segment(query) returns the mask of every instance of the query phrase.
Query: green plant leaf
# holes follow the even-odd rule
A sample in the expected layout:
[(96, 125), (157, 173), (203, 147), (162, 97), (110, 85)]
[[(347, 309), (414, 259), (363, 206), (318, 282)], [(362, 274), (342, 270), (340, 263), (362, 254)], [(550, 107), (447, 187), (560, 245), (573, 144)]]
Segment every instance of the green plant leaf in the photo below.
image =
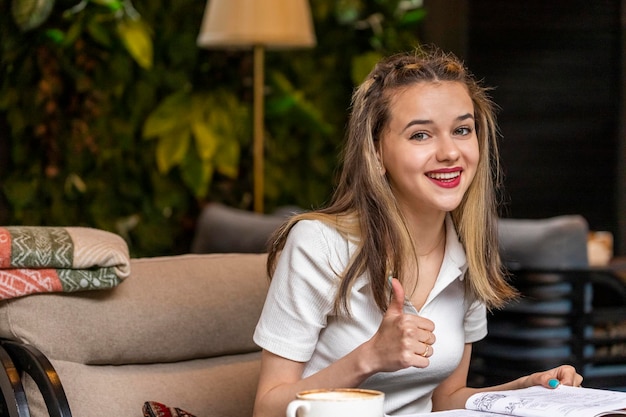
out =
[(364, 81), (367, 76), (374, 66), (383, 56), (379, 53), (374, 51), (370, 51), (353, 57), (352, 64), (351, 77), (354, 84), (357, 85)]
[(119, 35), (128, 52), (133, 58), (142, 68), (147, 69), (152, 68), (153, 62), (153, 45), (151, 37), (151, 29), (141, 20), (127, 19), (123, 19), (118, 22), (117, 29)]
[(197, 154), (190, 152), (188, 152), (181, 166), (181, 176), (183, 181), (192, 192), (196, 198), (204, 198), (208, 192), (208, 187), (211, 182), (214, 169), (213, 163), (200, 160)]
[(9, 85), (6, 85), (3, 91), (4, 94), (0, 94), (0, 109), (9, 110), (13, 109), (20, 100), (20, 91), (19, 89)]
[(197, 150), (201, 160), (204, 161), (210, 161), (214, 156), (218, 146), (219, 139), (212, 127), (204, 120), (197, 120), (192, 123), (191, 129), (193, 133)]
[(23, 209), (37, 199), (39, 185), (39, 181), (34, 181), (20, 180), (14, 177), (7, 180), (3, 186), (5, 195), (14, 210), (18, 211)]
[(98, 43), (108, 48), (112, 46), (112, 40), (109, 31), (100, 23), (98, 19), (94, 18), (88, 22), (86, 29), (90, 36)]
[(335, 7), (335, 11), (337, 19), (340, 23), (345, 24), (354, 23), (358, 19), (363, 7), (362, 1), (357, 0), (337, 0)]
[(55, 2), (54, 0), (12, 0), (11, 6), (11, 10), (13, 18), (18, 27), (23, 31), (27, 31), (35, 28), (39, 26), (47, 20), (51, 13)]
[(166, 174), (173, 167), (181, 163), (188, 151), (191, 137), (191, 132), (188, 128), (186, 129), (173, 130), (161, 136), (157, 142), (156, 153), (157, 166), (161, 174)]
[(332, 126), (325, 122), (321, 111), (310, 101), (305, 96), (303, 91), (296, 89), (290, 81), (281, 73), (274, 70), (271, 74), (271, 80), (277, 91), (275, 97), (268, 101), (267, 108), (267, 114), (282, 117), (288, 117), (288, 112), (292, 112), (297, 114), (299, 120), (302, 119), (306, 120), (310, 126), (326, 134), (330, 134), (332, 130)]
[(221, 141), (214, 159), (215, 165), (215, 169), (221, 174), (230, 178), (237, 178), (239, 171), (240, 149), (239, 143), (234, 140)]
[(96, 4), (98, 4), (106, 7), (113, 11), (115, 11), (120, 10), (123, 6), (122, 2), (119, 0), (89, 0)]
[(179, 91), (165, 98), (151, 114), (147, 118), (143, 126), (143, 130), (142, 134), (144, 139), (151, 139), (167, 133), (174, 130), (183, 129), (190, 124), (189, 116), (190, 114), (191, 96), (185, 91)]
[(50, 29), (45, 32), (46, 37), (50, 39), (56, 44), (61, 44), (63, 43), (65, 38), (65, 34), (59, 29)]
[(427, 16), (427, 11), (423, 8), (416, 8), (418, 9), (411, 10), (405, 13), (402, 17), (400, 21), (400, 25), (412, 25), (420, 22)]
[(74, 21), (70, 27), (65, 34), (63, 40), (62, 45), (67, 47), (68, 46), (73, 45), (80, 36), (82, 32), (83, 28), (82, 22), (79, 18), (78, 20)]

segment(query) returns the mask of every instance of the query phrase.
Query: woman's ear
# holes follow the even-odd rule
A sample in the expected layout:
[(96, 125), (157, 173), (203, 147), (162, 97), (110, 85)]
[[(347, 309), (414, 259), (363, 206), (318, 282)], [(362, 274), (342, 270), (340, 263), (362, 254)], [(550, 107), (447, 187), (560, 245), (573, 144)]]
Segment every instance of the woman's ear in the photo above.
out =
[(379, 172), (383, 175), (386, 173), (386, 170), (382, 161), (383, 161), (382, 154), (382, 150), (380, 149), (378, 149), (376, 153), (377, 164), (377, 168)]
[(386, 172), (386, 170), (382, 161), (380, 158), (377, 158), (377, 168), (381, 175), (384, 175)]

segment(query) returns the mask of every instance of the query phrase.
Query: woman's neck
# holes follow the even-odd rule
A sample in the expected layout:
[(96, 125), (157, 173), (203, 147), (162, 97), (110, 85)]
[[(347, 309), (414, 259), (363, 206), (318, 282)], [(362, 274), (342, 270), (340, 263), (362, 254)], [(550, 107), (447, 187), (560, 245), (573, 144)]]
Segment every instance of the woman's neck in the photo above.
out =
[(438, 248), (445, 246), (446, 227), (445, 226), (446, 212), (439, 212), (428, 215), (424, 215), (424, 213), (405, 213), (405, 218), (410, 232), (414, 242), (416, 255), (422, 257), (432, 254)]

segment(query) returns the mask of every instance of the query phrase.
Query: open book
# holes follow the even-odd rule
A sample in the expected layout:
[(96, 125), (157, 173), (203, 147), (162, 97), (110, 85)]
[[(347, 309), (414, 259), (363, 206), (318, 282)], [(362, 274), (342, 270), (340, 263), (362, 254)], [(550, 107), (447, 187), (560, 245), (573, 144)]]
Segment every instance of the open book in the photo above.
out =
[(538, 386), (517, 390), (484, 392), (475, 394), (468, 399), (465, 405), (466, 410), (454, 410), (441, 412), (413, 414), (405, 417), (498, 417), (504, 415), (520, 417), (575, 417), (626, 416), (626, 392), (566, 386), (562, 385), (554, 389), (550, 389)]

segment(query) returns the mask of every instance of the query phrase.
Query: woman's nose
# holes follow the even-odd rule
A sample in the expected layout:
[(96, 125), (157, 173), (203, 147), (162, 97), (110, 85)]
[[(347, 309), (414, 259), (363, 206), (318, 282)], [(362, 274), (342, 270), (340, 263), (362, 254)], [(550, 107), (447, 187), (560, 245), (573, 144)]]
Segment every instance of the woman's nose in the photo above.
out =
[(458, 147), (455, 141), (452, 137), (448, 135), (438, 137), (438, 143), (437, 156), (438, 160), (443, 161), (451, 160), (453, 161), (459, 159), (460, 153)]

